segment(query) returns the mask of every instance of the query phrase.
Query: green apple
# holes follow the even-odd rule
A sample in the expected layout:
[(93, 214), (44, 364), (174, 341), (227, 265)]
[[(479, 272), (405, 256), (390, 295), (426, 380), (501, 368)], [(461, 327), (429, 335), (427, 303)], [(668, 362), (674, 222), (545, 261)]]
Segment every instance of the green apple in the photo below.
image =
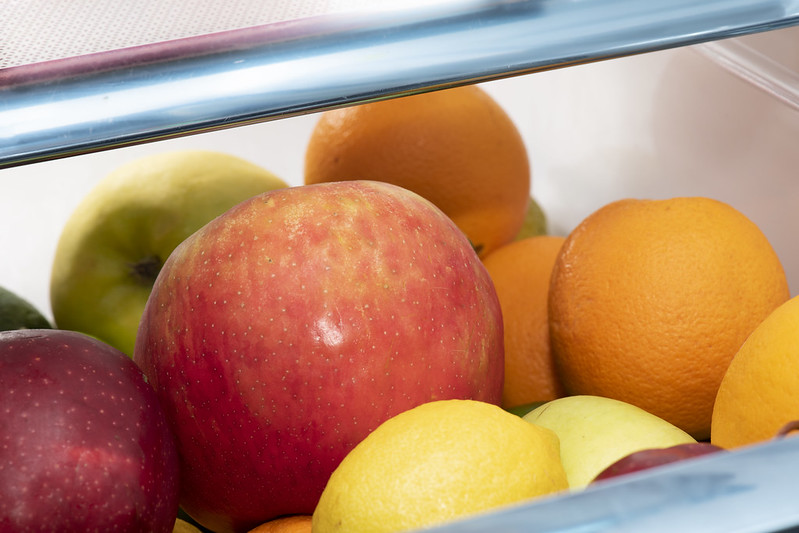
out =
[(531, 237), (541, 235), (546, 235), (548, 230), (546, 215), (538, 202), (531, 196), (522, 227), (513, 240), (520, 240)]
[(561, 445), (561, 458), (572, 490), (584, 488), (604, 469), (621, 458), (637, 451), (652, 448), (663, 448), (679, 444), (697, 442), (690, 435), (672, 424), (636, 406), (610, 398), (586, 395), (574, 395), (552, 400), (538, 407), (524, 416), (525, 420), (550, 429), (558, 435)]
[(0, 331), (23, 329), (49, 329), (52, 327), (48, 319), (31, 303), (15, 293), (0, 286)]
[(164, 262), (178, 244), (208, 222), (240, 202), (265, 191), (287, 187), (286, 182), (259, 166), (232, 155), (213, 151), (187, 150), (165, 152), (136, 159), (112, 171), (89, 192), (69, 218), (60, 236), (53, 263), (50, 284), (50, 298), (54, 320), (57, 328), (79, 331), (93, 336), (132, 356), (139, 322), (154, 281)]

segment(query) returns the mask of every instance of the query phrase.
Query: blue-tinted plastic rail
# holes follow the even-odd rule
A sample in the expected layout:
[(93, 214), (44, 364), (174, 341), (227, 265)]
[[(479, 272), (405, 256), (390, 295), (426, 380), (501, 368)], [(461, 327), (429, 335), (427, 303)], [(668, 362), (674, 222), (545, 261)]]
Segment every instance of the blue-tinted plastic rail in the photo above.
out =
[(437, 528), (427, 529), (424, 533), (796, 533), (799, 529), (799, 502), (795, 488), (799, 467), (799, 437), (790, 437), (732, 451), (709, 455), (609, 480), (579, 491), (531, 501)]
[(541, 0), (521, 1), (431, 0), (407, 8), (398, 0), (396, 8), (317, 17), (272, 24), (82, 58), (72, 61), (0, 69), (0, 168), (93, 151), (290, 116), (382, 98), (506, 77), (785, 27), (799, 23), (799, 0)]

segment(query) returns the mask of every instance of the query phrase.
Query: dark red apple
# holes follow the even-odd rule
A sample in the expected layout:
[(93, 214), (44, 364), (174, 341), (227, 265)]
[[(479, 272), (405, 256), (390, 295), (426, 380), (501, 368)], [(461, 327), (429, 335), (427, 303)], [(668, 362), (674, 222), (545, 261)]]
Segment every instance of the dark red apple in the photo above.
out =
[(697, 442), (695, 443), (686, 443), (663, 448), (648, 449), (634, 452), (620, 459), (603, 470), (595, 477), (592, 483), (648, 469), (667, 464), (701, 456), (725, 451), (725, 449), (707, 442)]
[(19, 330), (0, 333), (0, 522), (0, 531), (171, 532), (178, 512), (179, 478), (176, 445), (154, 391), (139, 369), (127, 355), (86, 335), (60, 330)]
[(170, 256), (155, 283), (140, 324), (134, 356), (155, 387), (173, 425), (182, 459), (182, 507), (199, 523), (216, 531), (245, 531), (275, 517), (290, 514), (311, 514), (329, 477), (346, 453), (388, 417), (430, 400), (465, 398), (500, 403), (503, 373), (503, 337), (501, 313), (492, 282), (466, 237), (441, 211), (415, 193), (384, 183), (358, 181), (292, 187), (259, 195), (231, 209), (183, 242)]

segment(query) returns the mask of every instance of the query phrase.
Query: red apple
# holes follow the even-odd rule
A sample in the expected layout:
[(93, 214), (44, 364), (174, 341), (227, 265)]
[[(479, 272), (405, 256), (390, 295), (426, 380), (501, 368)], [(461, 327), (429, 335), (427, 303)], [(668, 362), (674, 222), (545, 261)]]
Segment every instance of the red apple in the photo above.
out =
[(178, 512), (179, 481), (176, 445), (154, 391), (147, 383), (139, 368), (122, 352), (83, 334), (59, 330), (19, 330), (0, 333), (0, 463), (0, 531), (66, 531), (171, 532)]
[(503, 332), (499, 304), (490, 279), (466, 237), (438, 208), (410, 191), (384, 183), (357, 181), (303, 186), (265, 193), (234, 207), (183, 242), (168, 259), (154, 285), (140, 325), (134, 355), (160, 396), (177, 436), (182, 463), (182, 507), (201, 524), (216, 531), (245, 531), (280, 515), (311, 514), (330, 475), (349, 450), (387, 418), (430, 400), (464, 398), (500, 403), (503, 374)]
[(648, 449), (634, 452), (620, 459), (603, 470), (595, 478), (591, 483), (653, 468), (659, 466), (692, 458), (725, 451), (725, 449), (707, 442), (697, 442), (695, 443), (686, 443), (663, 448)]

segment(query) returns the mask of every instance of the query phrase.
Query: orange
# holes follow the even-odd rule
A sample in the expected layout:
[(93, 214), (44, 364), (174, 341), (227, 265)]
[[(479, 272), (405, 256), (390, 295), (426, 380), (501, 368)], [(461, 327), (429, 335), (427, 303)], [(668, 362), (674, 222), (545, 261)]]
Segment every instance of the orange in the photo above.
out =
[(530, 168), (525, 144), (515, 125), (500, 105), (479, 86), (465, 86), (353, 106), (322, 113), (310, 137), (305, 157), (305, 183), (366, 179), (392, 183), (413, 191), (428, 199), (448, 215), (467, 236), (481, 257), (501, 245), (511, 241), (523, 226), (530, 194)]
[(772, 312), (752, 333), (734, 357), (723, 378), (717, 394), (712, 417), (711, 442), (727, 449), (761, 442), (775, 437), (788, 423), (799, 420), (799, 403), (796, 398), (799, 394), (799, 297), (795, 296)]
[(547, 401), (562, 397), (565, 393), (556, 372), (550, 349), (547, 304), (550, 278), (554, 263), (565, 239), (559, 236), (535, 236), (516, 241), (498, 248), (483, 259), (483, 263), (493, 281), (501, 307), (504, 325), (505, 375), (502, 402), (502, 407), (511, 408), (530, 403)]
[(262, 524), (251, 530), (249, 533), (311, 533), (311, 515), (292, 515), (274, 519)]
[(790, 298), (789, 290), (782, 264), (764, 234), (752, 221), (731, 206), (709, 198), (694, 197), (659, 200), (622, 200), (610, 203), (587, 217), (569, 234), (553, 269), (549, 298), (551, 344), (557, 368), (568, 393), (605, 396), (636, 405), (683, 429), (699, 441), (709, 437), (714, 400), (725, 370), (745, 339), (775, 308)]

